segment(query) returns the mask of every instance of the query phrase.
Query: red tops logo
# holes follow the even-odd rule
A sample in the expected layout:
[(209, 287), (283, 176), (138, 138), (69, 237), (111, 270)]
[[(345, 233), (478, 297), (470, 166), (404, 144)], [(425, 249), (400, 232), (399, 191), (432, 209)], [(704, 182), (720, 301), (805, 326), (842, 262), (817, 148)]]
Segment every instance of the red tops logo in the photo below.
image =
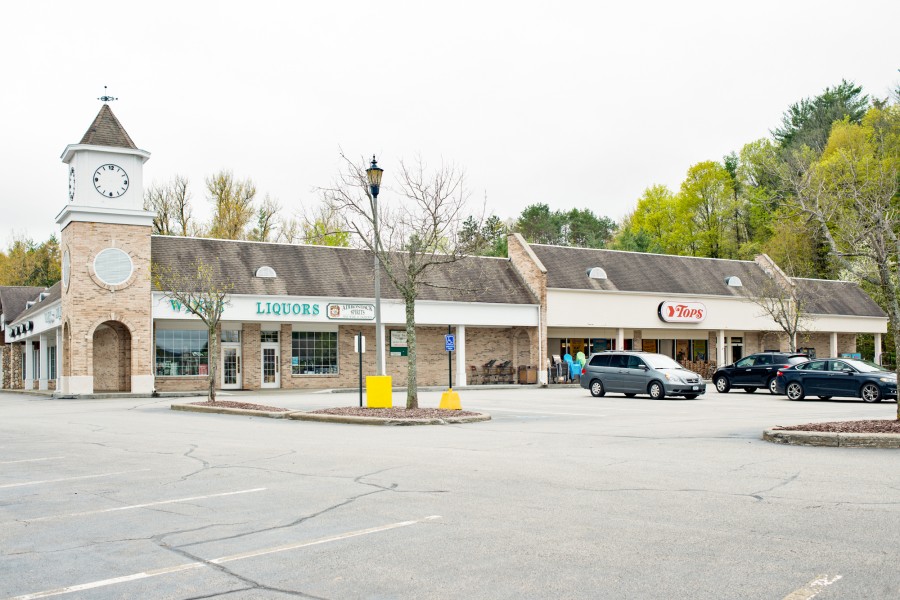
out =
[(658, 309), (658, 314), (661, 320), (668, 322), (683, 322), (698, 323), (704, 320), (706, 315), (706, 308), (704, 304), (697, 302), (674, 302), (666, 301), (660, 303)]

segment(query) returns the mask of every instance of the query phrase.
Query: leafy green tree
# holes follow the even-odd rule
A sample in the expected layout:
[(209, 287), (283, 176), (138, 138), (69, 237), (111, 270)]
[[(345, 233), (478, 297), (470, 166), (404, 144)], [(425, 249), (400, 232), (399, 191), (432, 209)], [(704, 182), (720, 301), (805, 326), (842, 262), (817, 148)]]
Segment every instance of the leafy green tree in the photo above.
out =
[(564, 229), (565, 245), (589, 248), (605, 248), (610, 244), (617, 228), (617, 224), (607, 217), (598, 217), (591, 210), (573, 208), (563, 216), (565, 224)]
[(813, 98), (804, 99), (790, 106), (783, 116), (781, 126), (771, 131), (774, 138), (783, 149), (798, 150), (803, 146), (807, 146), (818, 152), (822, 152), (828, 140), (834, 122), (848, 119), (850, 123), (860, 123), (869, 105), (869, 96), (862, 93), (862, 87), (845, 80), (836, 86), (827, 88), (819, 95)]
[(514, 231), (519, 233), (530, 243), (559, 245), (563, 237), (562, 231), (563, 221), (559, 213), (551, 211), (547, 204), (540, 203), (526, 206), (514, 225)]
[(5, 254), (0, 252), (0, 285), (50, 287), (61, 279), (61, 268), (59, 243), (54, 234), (44, 242), (39, 244), (28, 238), (21, 237), (13, 240)]
[(694, 255), (716, 258), (730, 258), (736, 255), (737, 241), (728, 235), (728, 224), (736, 209), (732, 178), (727, 169), (717, 162), (711, 161), (704, 161), (689, 168), (686, 179), (682, 184), (678, 197), (679, 213), (689, 218), (690, 239)]
[(636, 208), (623, 222), (614, 246), (619, 249), (659, 253), (683, 254), (686, 248), (685, 241), (681, 235), (676, 212), (677, 208), (675, 195), (665, 186), (657, 184), (647, 188), (638, 200)]

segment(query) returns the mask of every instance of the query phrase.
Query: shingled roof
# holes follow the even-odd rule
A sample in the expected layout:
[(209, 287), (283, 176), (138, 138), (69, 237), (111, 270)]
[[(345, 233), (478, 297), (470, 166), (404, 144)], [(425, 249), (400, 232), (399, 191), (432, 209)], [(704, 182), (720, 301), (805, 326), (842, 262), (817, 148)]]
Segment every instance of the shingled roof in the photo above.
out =
[[(373, 255), (365, 250), (332, 247), (231, 241), (199, 238), (153, 236), (151, 244), (152, 260), (163, 267), (187, 273), (198, 258), (212, 266), (217, 280), (233, 283), (233, 294), (365, 298), (374, 297)], [(419, 300), (516, 304), (538, 304), (537, 300), (530, 293), (507, 259), (480, 257), (467, 257), (462, 260), (431, 269), (427, 276), (428, 285), (421, 286)], [(400, 295), (383, 273), (381, 280), (381, 297), (385, 299), (400, 299)], [(256, 270), (264, 266), (271, 267), (278, 274), (276, 278), (255, 277)]]
[(27, 309), (17, 316), (15, 320), (21, 320), (26, 319), (42, 311), (45, 307), (61, 298), (61, 283), (58, 282), (49, 288), (38, 288), (40, 291), (28, 300), (37, 300), (41, 292), (45, 292), (48, 294), (43, 301), (38, 302)]
[(104, 104), (93, 122), (82, 138), (80, 144), (107, 146), (137, 149), (137, 147), (129, 136), (113, 113), (108, 104)]
[[(6, 286), (0, 286), (0, 311), (4, 316), (6, 324), (12, 323), (25, 310), (27, 301), (36, 300), (39, 294), (46, 289), (42, 287)], [(0, 338), (0, 342), (5, 343), (5, 331)]]
[[(754, 292), (755, 283), (767, 279), (765, 272), (755, 262), (745, 261), (702, 258), (644, 253), (531, 244), (531, 248), (547, 269), (547, 288), (661, 293), (668, 294), (692, 294), (741, 297)], [(605, 280), (593, 279), (587, 276), (587, 270), (596, 267), (602, 267), (608, 276)], [(727, 285), (725, 279), (737, 275), (745, 287), (732, 287)]]
[(843, 281), (797, 278), (791, 278), (799, 288), (800, 294), (807, 302), (807, 312), (814, 314), (887, 317), (886, 313), (856, 283)]

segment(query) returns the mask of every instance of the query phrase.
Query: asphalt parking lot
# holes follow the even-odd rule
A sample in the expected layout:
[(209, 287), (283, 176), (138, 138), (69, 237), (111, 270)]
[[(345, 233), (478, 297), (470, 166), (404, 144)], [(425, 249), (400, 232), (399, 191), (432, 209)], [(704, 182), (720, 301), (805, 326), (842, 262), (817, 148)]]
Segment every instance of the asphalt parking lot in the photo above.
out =
[[(900, 598), (896, 545), (900, 534), (900, 455), (897, 450), (791, 447), (761, 441), (764, 427), (815, 421), (894, 417), (897, 404), (812, 400), (794, 403), (766, 393), (709, 393), (695, 400), (608, 397), (594, 398), (581, 388), (463, 390), (462, 408), (492, 413), (493, 421), (455, 426), (381, 427), (328, 424), (171, 411), (167, 399), (57, 400), (0, 392), (0, 597), (5, 598), (412, 598), (649, 598), (682, 599), (764, 598), (795, 599)], [(301, 410), (357, 404), (355, 394), (273, 393), (239, 398)], [(439, 392), (422, 393), (421, 406), (438, 406)]]

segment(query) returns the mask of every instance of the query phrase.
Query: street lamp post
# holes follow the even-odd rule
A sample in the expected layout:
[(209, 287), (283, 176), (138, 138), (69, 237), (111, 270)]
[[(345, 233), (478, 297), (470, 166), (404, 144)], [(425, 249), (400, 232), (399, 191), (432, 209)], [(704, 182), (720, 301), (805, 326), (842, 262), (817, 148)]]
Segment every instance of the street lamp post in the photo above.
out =
[(378, 226), (378, 216), (377, 199), (380, 189), (383, 171), (377, 164), (374, 154), (373, 156), (371, 166), (366, 170), (370, 193), (373, 200), (374, 259), (374, 283), (375, 305), (375, 323), (376, 333), (375, 337), (376, 369), (376, 376), (384, 376), (384, 359), (383, 352), (384, 344), (381, 323), (380, 296), (380, 261), (379, 257), (380, 243), (380, 238)]

